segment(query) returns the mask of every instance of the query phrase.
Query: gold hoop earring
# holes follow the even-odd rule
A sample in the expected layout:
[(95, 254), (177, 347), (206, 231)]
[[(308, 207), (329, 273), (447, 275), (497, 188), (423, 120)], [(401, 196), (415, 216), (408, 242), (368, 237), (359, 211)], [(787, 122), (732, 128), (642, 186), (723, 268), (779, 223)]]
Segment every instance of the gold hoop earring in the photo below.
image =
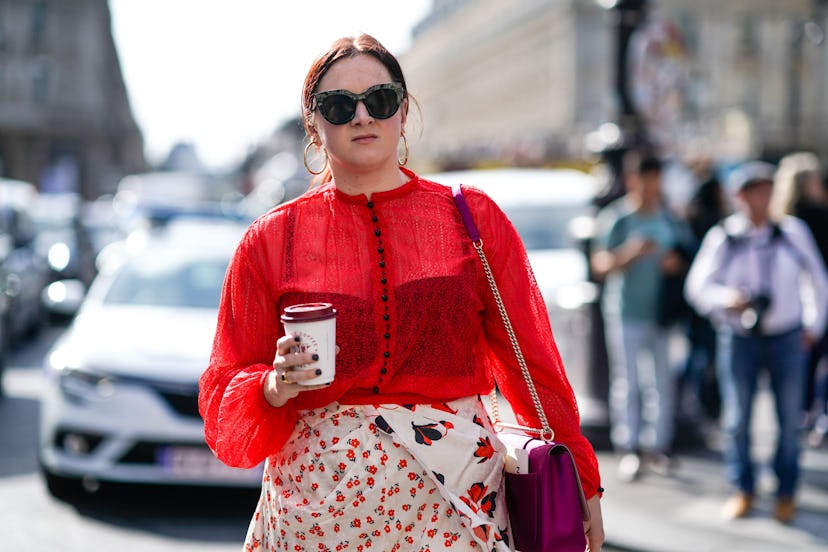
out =
[(404, 148), (404, 155), (402, 159), (398, 158), (398, 162), (400, 166), (405, 166), (409, 158), (409, 150), (406, 137), (404, 133), (401, 136), (403, 142)]
[[(321, 169), (317, 171), (312, 170), (309, 164), (308, 159), (308, 154), (310, 147), (315, 145), (314, 142), (309, 142), (304, 149), (303, 155), (303, 159), (304, 165), (307, 171), (311, 174), (316, 176), (324, 172), (329, 162), (327, 152), (324, 148), (321, 148), (324, 154), (325, 161)], [(317, 152), (320, 148), (317, 146)]]

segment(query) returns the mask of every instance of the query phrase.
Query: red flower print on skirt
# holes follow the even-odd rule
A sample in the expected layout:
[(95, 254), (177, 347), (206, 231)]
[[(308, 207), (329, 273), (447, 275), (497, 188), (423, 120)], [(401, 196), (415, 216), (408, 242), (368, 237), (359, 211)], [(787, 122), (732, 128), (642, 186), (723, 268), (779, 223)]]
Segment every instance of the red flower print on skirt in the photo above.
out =
[(277, 550), (304, 551), (432, 551), (452, 549), (504, 552), (511, 550), (503, 489), (503, 447), (495, 437), (486, 411), (478, 397), (469, 397), (448, 403), (432, 405), (334, 405), (302, 412), (293, 434), (279, 454), (268, 459), (264, 475), (262, 493), (248, 531), (244, 551)]

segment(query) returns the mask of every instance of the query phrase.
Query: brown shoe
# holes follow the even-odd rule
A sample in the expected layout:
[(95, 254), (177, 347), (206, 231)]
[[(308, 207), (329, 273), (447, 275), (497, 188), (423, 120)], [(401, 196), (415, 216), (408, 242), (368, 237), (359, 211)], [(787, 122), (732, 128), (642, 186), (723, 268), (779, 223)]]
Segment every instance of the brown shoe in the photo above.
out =
[(723, 516), (727, 519), (735, 519), (742, 518), (748, 515), (752, 508), (754, 496), (743, 492), (739, 492), (730, 498), (725, 504), (723, 511)]
[(796, 509), (793, 498), (779, 498), (776, 503), (775, 508), (773, 513), (773, 517), (780, 522), (786, 524), (791, 522), (794, 517)]

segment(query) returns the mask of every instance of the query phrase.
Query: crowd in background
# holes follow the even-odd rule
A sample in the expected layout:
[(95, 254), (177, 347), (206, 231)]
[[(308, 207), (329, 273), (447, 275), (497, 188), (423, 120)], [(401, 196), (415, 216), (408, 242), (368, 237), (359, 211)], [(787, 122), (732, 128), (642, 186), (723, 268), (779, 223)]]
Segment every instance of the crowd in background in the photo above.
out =
[[(774, 395), (780, 433), (773, 465), (778, 481), (774, 517), (788, 523), (795, 515), (795, 496), (799, 473), (800, 442), (804, 432), (810, 446), (820, 446), (828, 429), (826, 409), (828, 378), (828, 333), (825, 328), (828, 305), (828, 191), (819, 158), (808, 152), (791, 153), (775, 164), (753, 161), (723, 175), (707, 162), (691, 166), (698, 186), (690, 199), (678, 209), (664, 198), (666, 172), (659, 156), (635, 150), (627, 155), (622, 169), (626, 194), (599, 212), (599, 235), (590, 258), (593, 272), (603, 281), (602, 307), (610, 372), (611, 441), (620, 454), (619, 478), (634, 482), (645, 469), (668, 474), (675, 466), (674, 444), (677, 427), (700, 428), (720, 420), (724, 443), (725, 472), (735, 489), (723, 512), (728, 519), (745, 516), (752, 508), (755, 490), (750, 434), (753, 399), (759, 387), (766, 384)], [(670, 335), (677, 330), (684, 333), (688, 352), (677, 367), (669, 352)]]

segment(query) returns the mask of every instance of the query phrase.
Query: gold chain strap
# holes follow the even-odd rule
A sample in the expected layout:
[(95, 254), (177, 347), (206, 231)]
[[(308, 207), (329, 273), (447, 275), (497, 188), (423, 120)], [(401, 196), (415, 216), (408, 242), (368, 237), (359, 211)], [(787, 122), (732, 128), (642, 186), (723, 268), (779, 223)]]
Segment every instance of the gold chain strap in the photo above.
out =
[(490, 266), (482, 246), (482, 239), (472, 242), (482, 263), (485, 274), (491, 289), (510, 341), (543, 429), (532, 428), (503, 423), (500, 419), (500, 413), (496, 390), (493, 388), (490, 394), (491, 407), (495, 425), (512, 428), (539, 434), (542, 439), (548, 442), (554, 440), (554, 433), (547, 420), (538, 395), (512, 326)]

